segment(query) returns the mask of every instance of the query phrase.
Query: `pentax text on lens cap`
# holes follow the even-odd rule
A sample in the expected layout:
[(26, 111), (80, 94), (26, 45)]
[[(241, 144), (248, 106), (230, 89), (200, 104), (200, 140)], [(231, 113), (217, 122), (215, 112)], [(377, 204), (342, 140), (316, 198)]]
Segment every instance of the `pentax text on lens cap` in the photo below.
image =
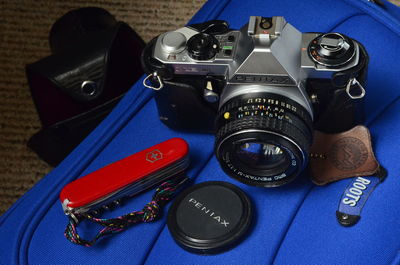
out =
[(247, 232), (250, 225), (253, 211), (250, 200), (244, 192), (236, 186), (227, 182), (215, 181), (210, 181), (194, 185), (181, 193), (175, 200), (168, 213), (168, 227), (172, 236), (179, 245), (187, 251), (199, 254), (217, 254), (230, 249), (239, 244)]

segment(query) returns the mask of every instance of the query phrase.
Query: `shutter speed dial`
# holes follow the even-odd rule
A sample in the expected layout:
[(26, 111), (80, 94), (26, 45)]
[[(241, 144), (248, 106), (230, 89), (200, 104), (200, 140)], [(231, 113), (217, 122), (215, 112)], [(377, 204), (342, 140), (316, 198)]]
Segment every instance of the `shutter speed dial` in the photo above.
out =
[(189, 55), (192, 59), (199, 60), (209, 60), (213, 58), (216, 54), (218, 51), (218, 40), (212, 35), (204, 33), (200, 33), (193, 36), (189, 39), (187, 43), (187, 47)]
[(355, 53), (355, 49), (354, 44), (349, 38), (341, 34), (337, 33), (329, 33), (325, 34), (322, 34), (313, 40), (311, 42), (308, 48), (310, 58), (319, 64), (327, 66), (338, 66), (342, 65), (346, 63), (352, 59)]

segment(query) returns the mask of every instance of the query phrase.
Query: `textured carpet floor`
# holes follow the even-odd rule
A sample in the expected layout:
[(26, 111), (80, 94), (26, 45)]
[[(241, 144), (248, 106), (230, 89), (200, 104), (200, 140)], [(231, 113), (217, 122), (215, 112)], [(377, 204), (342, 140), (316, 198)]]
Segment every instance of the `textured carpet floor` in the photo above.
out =
[[(0, 216), (14, 202), (43, 176), (52, 169), (26, 147), (26, 143), (30, 136), (40, 129), (40, 125), (29, 91), (24, 70), (25, 64), (34, 62), (48, 55), (49, 51), (47, 40), (48, 33), (53, 22), (68, 11), (75, 8), (86, 6), (99, 6), (108, 10), (120, 20), (129, 23), (146, 42), (158, 34), (184, 25), (188, 20), (203, 4), (206, 0), (145, 0), (78, 0), (36, 1), (32, 0), (8, 1), (0, 0)], [(393, 0), (396, 4), (400, 5), (400, 0)]]

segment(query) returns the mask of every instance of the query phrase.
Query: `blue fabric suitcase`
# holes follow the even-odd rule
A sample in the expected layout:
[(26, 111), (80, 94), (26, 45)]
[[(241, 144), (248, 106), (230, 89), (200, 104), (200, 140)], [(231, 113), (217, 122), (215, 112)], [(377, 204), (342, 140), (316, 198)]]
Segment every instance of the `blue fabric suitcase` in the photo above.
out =
[[(357, 225), (349, 228), (338, 225), (335, 215), (341, 195), (352, 180), (348, 179), (320, 187), (313, 185), (305, 173), (290, 185), (272, 189), (258, 188), (241, 184), (225, 175), (213, 155), (213, 135), (173, 132), (159, 121), (156, 107), (151, 90), (145, 89), (140, 81), (135, 85), (106, 119), (72, 154), (13, 205), (0, 219), (0, 264), (328, 264), (400, 264), (400, 191), (398, 152), (400, 146), (399, 103), (400, 21), (400, 9), (385, 1), (385, 9), (368, 0), (272, 0), (268, 1), (254, 0), (209, 0), (191, 20), (191, 24), (214, 19), (227, 20), (232, 28), (238, 28), (245, 24), (251, 15), (272, 16), (284, 16), (287, 21), (303, 32), (341, 32), (361, 42), (366, 48), (370, 56), (366, 102), (366, 125), (370, 128), (378, 161), (389, 171), (387, 179), (373, 192), (363, 210), (361, 219)], [(95, 246), (88, 248), (70, 243), (63, 234), (67, 221), (58, 198), (61, 188), (71, 181), (113, 162), (172, 137), (182, 137), (190, 144), (192, 163), (188, 173), (197, 183), (210, 180), (227, 181), (237, 185), (249, 195), (256, 211), (254, 223), (250, 233), (241, 244), (229, 251), (216, 255), (203, 256), (190, 253), (179, 247), (172, 238), (165, 224), (165, 212), (162, 218), (154, 223), (137, 225), (120, 234), (100, 241)], [(124, 206), (113, 211), (114, 216), (142, 208), (151, 198), (153, 191), (149, 191), (131, 200)]]

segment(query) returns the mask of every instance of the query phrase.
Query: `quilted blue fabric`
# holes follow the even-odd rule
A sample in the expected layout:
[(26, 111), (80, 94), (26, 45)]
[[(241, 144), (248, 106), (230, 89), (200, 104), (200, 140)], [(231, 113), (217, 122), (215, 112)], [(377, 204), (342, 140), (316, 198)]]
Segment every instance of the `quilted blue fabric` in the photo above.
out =
[[(366, 0), (271, 0), (267, 1), (257, 0), (211, 0), (192, 18), (192, 23), (218, 18), (229, 21), (232, 28), (238, 28), (247, 22), (249, 15), (273, 16), (280, 15), (301, 31), (325, 32), (336, 31), (344, 33), (363, 43), (370, 56), (366, 104), (367, 125), (371, 131), (377, 158), (390, 171), (387, 180), (378, 186), (365, 205), (360, 222), (355, 227), (345, 228), (337, 223), (335, 214), (341, 195), (351, 180), (344, 180), (320, 188), (312, 184), (305, 173), (290, 185), (272, 189), (257, 188), (243, 185), (226, 176), (220, 168), (212, 152), (213, 136), (172, 131), (159, 122), (156, 107), (150, 90), (143, 88), (141, 81), (134, 85), (117, 107), (95, 131), (61, 164), (21, 198), (0, 218), (0, 264), (260, 264), (400, 264), (400, 185), (399, 140), (400, 86), (399, 64), (400, 60), (400, 10), (386, 2), (386, 10)], [(67, 220), (62, 211), (58, 196), (62, 187), (69, 182), (112, 162), (172, 137), (181, 137), (187, 140), (191, 149), (192, 164), (188, 174), (198, 182), (210, 180), (221, 180), (235, 183), (249, 195), (256, 209), (255, 221), (248, 237), (238, 247), (219, 255), (204, 256), (188, 253), (175, 244), (165, 225), (165, 217), (155, 223), (138, 225), (116, 236), (102, 240), (93, 247), (89, 248), (75, 245), (66, 240), (63, 235)], [(151, 191), (135, 198), (111, 214), (117, 215), (141, 208), (151, 198)], [(90, 230), (90, 227), (80, 226), (81, 230)]]

